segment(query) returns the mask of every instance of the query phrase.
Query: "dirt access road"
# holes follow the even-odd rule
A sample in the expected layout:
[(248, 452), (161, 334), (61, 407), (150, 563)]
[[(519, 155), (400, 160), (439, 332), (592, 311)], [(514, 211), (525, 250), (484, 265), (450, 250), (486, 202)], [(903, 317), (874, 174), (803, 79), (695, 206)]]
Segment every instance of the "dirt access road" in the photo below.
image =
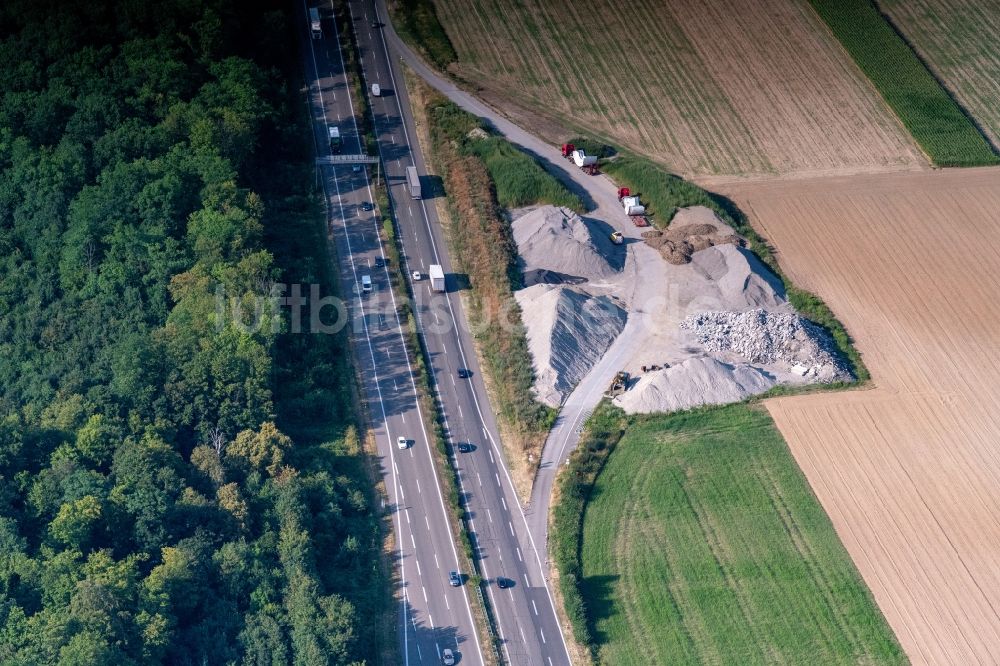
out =
[(726, 191), (776, 246), (783, 265), (797, 284), (822, 296), (855, 338), (874, 379), (876, 389), (775, 399), (767, 403), (772, 415), (899, 640), (915, 664), (1000, 664), (1000, 285), (1000, 248), (995, 241), (1000, 224), (1000, 169), (976, 169), (730, 185)]

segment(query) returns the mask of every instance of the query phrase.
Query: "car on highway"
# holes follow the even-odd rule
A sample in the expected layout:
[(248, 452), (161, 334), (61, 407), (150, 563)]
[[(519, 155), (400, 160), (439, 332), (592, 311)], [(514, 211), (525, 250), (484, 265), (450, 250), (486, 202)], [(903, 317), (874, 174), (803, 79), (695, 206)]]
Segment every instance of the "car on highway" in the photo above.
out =
[(421, 281), (423, 276), (422, 275), (420, 271), (413, 271), (411, 276), (413, 281), (416, 282)]
[(453, 652), (450, 648), (446, 648), (442, 650), (442, 663), (446, 666), (454, 666), (455, 662), (455, 657)]
[(352, 172), (356, 173), (360, 172), (362, 168), (360, 164), (354, 164), (352, 167)]
[(372, 291), (372, 281), (370, 275), (361, 275), (361, 286), (362, 292), (368, 293)]
[(400, 449), (404, 449), (408, 448), (408, 439), (402, 435), (397, 438), (397, 447)]
[(471, 377), (472, 374), (471, 371), (465, 368), (458, 368), (457, 373), (459, 378), (465, 379)]
[(364, 211), (369, 212), (367, 211), (372, 211), (374, 207), (372, 203), (367, 201), (363, 201), (360, 205), (361, 210)]
[(376, 256), (374, 260), (374, 267), (377, 268), (383, 268), (384, 266), (384, 261), (382, 257), (380, 256)]
[(513, 587), (513, 580), (503, 577), (497, 577), (496, 582), (497, 586), (502, 589), (505, 589)]
[(462, 585), (462, 578), (458, 571), (451, 571), (449, 574), (449, 582), (452, 587), (457, 587)]
[(472, 444), (465, 442), (461, 442), (457, 444), (457, 450), (461, 453), (467, 453), (472, 452), (473, 448)]

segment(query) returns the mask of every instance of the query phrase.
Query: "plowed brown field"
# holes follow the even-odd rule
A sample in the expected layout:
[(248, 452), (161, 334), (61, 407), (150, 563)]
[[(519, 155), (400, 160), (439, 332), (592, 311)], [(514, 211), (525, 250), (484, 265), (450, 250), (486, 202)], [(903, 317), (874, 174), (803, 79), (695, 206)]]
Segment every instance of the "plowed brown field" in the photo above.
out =
[(874, 390), (783, 398), (768, 402), (771, 413), (898, 638), (914, 663), (957, 664), (1000, 664), (1000, 274), (1000, 169), (978, 169), (730, 185), (727, 191), (776, 246), (786, 269), (797, 283), (822, 295), (852, 333), (874, 377)]
[(481, 95), (516, 114), (518, 105), (546, 117), (589, 128), (685, 174), (752, 174), (802, 172), (857, 172), (922, 166), (927, 163), (904, 130), (805, 0), (760, 0), (754, 3), (725, 0), (640, 0), (624, 3), (608, 0), (437, 0), (437, 12), (460, 57), (455, 72), (483, 87)]

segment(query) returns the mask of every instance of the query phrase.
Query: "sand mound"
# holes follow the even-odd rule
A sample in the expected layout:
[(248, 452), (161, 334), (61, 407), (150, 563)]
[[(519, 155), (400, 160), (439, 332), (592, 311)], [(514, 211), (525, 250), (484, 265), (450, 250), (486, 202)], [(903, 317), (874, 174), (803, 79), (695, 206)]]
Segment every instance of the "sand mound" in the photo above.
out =
[(776, 380), (764, 371), (746, 364), (730, 364), (708, 357), (694, 357), (670, 367), (644, 374), (629, 390), (615, 398), (613, 402), (628, 413), (666, 412), (685, 409), (706, 404), (721, 404), (743, 400), (749, 396), (767, 391), (776, 384)]
[(681, 324), (682, 328), (691, 331), (708, 352), (730, 352), (738, 354), (748, 362), (759, 365), (782, 364), (790, 368), (796, 374), (814, 381), (830, 381), (849, 380), (852, 376), (835, 355), (835, 345), (823, 329), (795, 314), (768, 312), (761, 308), (745, 312), (707, 312), (689, 316)]
[(605, 296), (594, 296), (580, 288), (539, 284), (516, 292), (515, 296), (521, 308), (536, 376), (535, 389), (538, 399), (549, 406), (557, 407), (602, 356), (624, 327), (628, 313), (612, 298)]
[(742, 240), (733, 229), (720, 220), (713, 211), (705, 207), (680, 208), (665, 231), (651, 230), (641, 234), (646, 243), (658, 251), (670, 264), (681, 265), (690, 262), (694, 253), (714, 246), (727, 244), (740, 245)]
[(712, 309), (721, 310), (744, 310), (748, 308), (775, 308), (784, 305), (786, 301), (783, 283), (775, 274), (752, 253), (734, 245), (720, 245), (695, 253), (691, 259), (691, 267), (700, 275), (711, 282), (717, 290), (719, 305)]
[(609, 259), (623, 257), (623, 249), (614, 245), (595, 223), (583, 219), (568, 209), (549, 206), (542, 206), (527, 213), (513, 221), (512, 226), (514, 239), (522, 262), (522, 271), (529, 273), (540, 270), (575, 278), (580, 277), (592, 280), (602, 280), (619, 273)]

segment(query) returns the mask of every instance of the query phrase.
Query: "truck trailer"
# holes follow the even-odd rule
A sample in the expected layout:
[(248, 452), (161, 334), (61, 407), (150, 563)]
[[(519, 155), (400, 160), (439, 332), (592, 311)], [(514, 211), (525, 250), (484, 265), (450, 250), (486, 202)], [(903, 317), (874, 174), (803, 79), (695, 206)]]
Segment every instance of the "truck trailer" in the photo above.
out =
[(407, 185), (412, 198), (415, 199), (421, 199), (422, 197), (420, 179), (415, 166), (410, 166), (406, 168), (406, 173)]
[(310, 20), (312, 39), (321, 39), (323, 35), (322, 34), (321, 21), (318, 7), (313, 7), (309, 9), (309, 18)]
[(442, 265), (429, 265), (429, 278), (432, 291), (439, 292), (445, 292), (445, 279), (442, 267)]
[(328, 127), (330, 148), (333, 153), (340, 153), (342, 148), (342, 142), (340, 133), (338, 127)]

